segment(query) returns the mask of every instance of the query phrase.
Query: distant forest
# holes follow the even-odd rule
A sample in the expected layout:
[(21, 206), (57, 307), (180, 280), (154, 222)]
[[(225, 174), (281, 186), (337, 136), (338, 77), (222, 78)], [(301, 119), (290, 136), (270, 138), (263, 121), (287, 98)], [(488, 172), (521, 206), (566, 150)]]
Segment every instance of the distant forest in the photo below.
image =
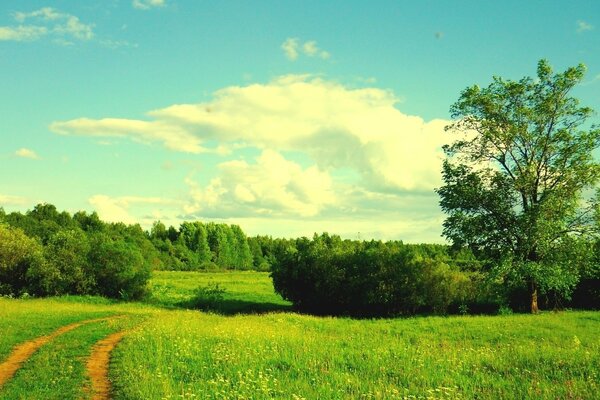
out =
[[(49, 204), (39, 204), (25, 213), (0, 211), (0, 295), (9, 296), (89, 294), (129, 300), (141, 299), (148, 295), (148, 282), (152, 270), (183, 270), (188, 271), (245, 270), (271, 271), (276, 291), (293, 303), (297, 309), (311, 313), (365, 316), (411, 315), (421, 313), (489, 313), (527, 310), (528, 300), (527, 287), (516, 282), (508, 283), (490, 276), (485, 260), (477, 257), (468, 249), (435, 244), (405, 244), (400, 241), (367, 241), (345, 240), (336, 235), (316, 234), (311, 238), (284, 239), (267, 236), (247, 237), (239, 226), (213, 223), (184, 222), (177, 228), (156, 221), (148, 232), (138, 224), (108, 223), (101, 220), (96, 213), (78, 212), (72, 215)], [(541, 300), (542, 305), (549, 308), (600, 308), (600, 242), (581, 243), (593, 257), (578, 266), (579, 281), (569, 297), (549, 290)]]

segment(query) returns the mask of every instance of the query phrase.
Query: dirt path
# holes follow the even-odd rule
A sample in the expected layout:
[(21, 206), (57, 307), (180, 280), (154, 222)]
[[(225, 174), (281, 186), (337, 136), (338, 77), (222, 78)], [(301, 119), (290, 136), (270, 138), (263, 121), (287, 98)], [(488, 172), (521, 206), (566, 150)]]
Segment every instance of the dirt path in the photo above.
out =
[(77, 328), (82, 325), (121, 317), (123, 316), (113, 316), (87, 320), (78, 322), (64, 326), (50, 334), (28, 341), (16, 346), (12, 352), (4, 362), (0, 363), (0, 388), (10, 379), (11, 379), (24, 362), (36, 352), (40, 347), (58, 336)]
[(92, 386), (93, 400), (110, 400), (111, 384), (108, 375), (109, 370), (110, 354), (115, 347), (121, 340), (126, 333), (124, 330), (110, 335), (95, 344), (87, 364), (87, 370), (92, 382)]

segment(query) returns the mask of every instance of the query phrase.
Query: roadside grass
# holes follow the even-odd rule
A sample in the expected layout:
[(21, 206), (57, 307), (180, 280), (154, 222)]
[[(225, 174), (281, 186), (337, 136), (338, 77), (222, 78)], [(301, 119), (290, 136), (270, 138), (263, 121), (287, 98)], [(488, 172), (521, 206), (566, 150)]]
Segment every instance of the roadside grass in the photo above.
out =
[(78, 399), (85, 399), (91, 396), (89, 379), (86, 373), (86, 362), (95, 343), (113, 332), (129, 329), (140, 322), (140, 317), (130, 317), (95, 322), (83, 325), (58, 337), (40, 348), (23, 366), (16, 374), (0, 391), (0, 398), (5, 399), (49, 400)]
[(600, 391), (599, 377), (600, 369), (600, 313), (588, 312), (545, 313), (541, 315), (483, 316), (471, 317), (429, 317), (402, 319), (360, 320), (315, 317), (290, 314), (244, 315), (229, 317), (182, 311), (172, 311), (150, 321), (124, 340), (115, 352), (111, 374), (116, 390), (116, 399), (164, 399), (187, 398), (216, 399), (400, 399), (408, 398), (449, 399), (518, 399), (595, 398)]
[(0, 298), (0, 363), (10, 353), (15, 346), (21, 343), (50, 333), (62, 326), (75, 322), (112, 315), (116, 312), (108, 307), (100, 307), (93, 305), (74, 303), (70, 301), (65, 302), (61, 299), (12, 299)]
[(243, 313), (261, 313), (277, 311), (291, 311), (291, 304), (275, 293), (272, 282), (267, 272), (245, 271), (200, 272), (160, 271), (155, 271), (150, 283), (152, 292), (152, 296), (148, 303), (173, 308), (198, 308), (227, 315)]
[[(94, 343), (114, 331), (135, 326), (113, 352), (110, 374), (114, 387), (114, 399), (325, 399), (517, 399), (596, 398), (600, 390), (600, 312), (547, 312), (537, 315), (423, 317), (399, 319), (356, 320), (345, 318), (318, 317), (289, 313), (290, 305), (274, 293), (268, 274), (252, 272), (156, 272), (151, 283), (155, 290), (151, 304), (115, 302), (96, 297), (66, 297), (46, 299), (0, 299), (0, 363), (15, 345), (51, 332), (73, 322), (125, 313), (125, 319), (80, 326), (42, 346), (0, 391), (1, 399), (79, 399), (88, 397), (85, 361)], [(192, 305), (199, 288), (214, 287), (225, 291), (214, 299), (224, 308), (211, 313), (181, 309)], [(278, 312), (258, 315), (270, 308)]]

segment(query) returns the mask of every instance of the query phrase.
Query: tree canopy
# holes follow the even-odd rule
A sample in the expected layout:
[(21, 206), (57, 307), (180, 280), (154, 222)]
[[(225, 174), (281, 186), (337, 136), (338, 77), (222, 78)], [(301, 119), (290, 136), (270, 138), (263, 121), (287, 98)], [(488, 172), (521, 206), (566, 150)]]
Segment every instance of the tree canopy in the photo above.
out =
[(593, 152), (600, 144), (600, 129), (588, 123), (593, 110), (583, 106), (569, 93), (583, 78), (586, 69), (582, 64), (560, 73), (554, 73), (546, 59), (538, 62), (537, 79), (528, 77), (515, 81), (495, 77), (488, 87), (473, 86), (465, 89), (451, 109), (452, 117), (457, 120), (446, 129), (459, 138), (444, 148), (447, 157), (443, 166), (444, 185), (437, 190), (441, 198), (440, 205), (447, 214), (443, 234), (457, 246), (469, 245), (478, 255), (488, 258), (492, 272), (509, 284), (529, 286), (532, 311), (537, 311), (537, 291), (557, 291), (566, 296), (578, 281), (577, 272), (571, 257), (562, 257), (567, 250), (575, 251), (578, 238), (591, 233), (595, 227), (592, 202), (584, 199), (586, 191), (597, 187), (600, 177), (600, 164), (594, 159)]

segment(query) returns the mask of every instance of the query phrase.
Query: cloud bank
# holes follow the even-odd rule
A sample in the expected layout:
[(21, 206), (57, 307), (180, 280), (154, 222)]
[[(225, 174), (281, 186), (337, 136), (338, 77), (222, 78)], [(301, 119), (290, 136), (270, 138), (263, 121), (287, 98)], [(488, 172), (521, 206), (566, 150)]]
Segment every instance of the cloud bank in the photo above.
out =
[[(389, 223), (391, 218), (422, 221), (423, 226), (439, 226), (440, 216), (433, 188), (440, 184), (440, 173), (443, 154), (441, 147), (446, 141), (444, 127), (449, 121), (441, 120), (424, 121), (421, 117), (403, 114), (397, 107), (398, 99), (392, 92), (374, 87), (355, 88), (311, 75), (290, 75), (279, 77), (267, 83), (226, 87), (214, 93), (211, 100), (196, 104), (177, 104), (148, 112), (145, 120), (114, 118), (93, 119), (83, 118), (53, 122), (49, 128), (57, 134), (96, 137), (119, 137), (145, 144), (161, 145), (172, 151), (196, 154), (211, 152), (228, 156), (218, 164), (214, 176), (198, 178), (191, 174), (185, 180), (189, 196), (181, 201), (180, 215), (195, 218), (254, 218), (324, 220), (339, 221), (362, 220), (366, 223)], [(96, 198), (94, 205), (108, 207), (112, 204), (106, 198)], [(112, 214), (119, 215), (114, 206)]]

